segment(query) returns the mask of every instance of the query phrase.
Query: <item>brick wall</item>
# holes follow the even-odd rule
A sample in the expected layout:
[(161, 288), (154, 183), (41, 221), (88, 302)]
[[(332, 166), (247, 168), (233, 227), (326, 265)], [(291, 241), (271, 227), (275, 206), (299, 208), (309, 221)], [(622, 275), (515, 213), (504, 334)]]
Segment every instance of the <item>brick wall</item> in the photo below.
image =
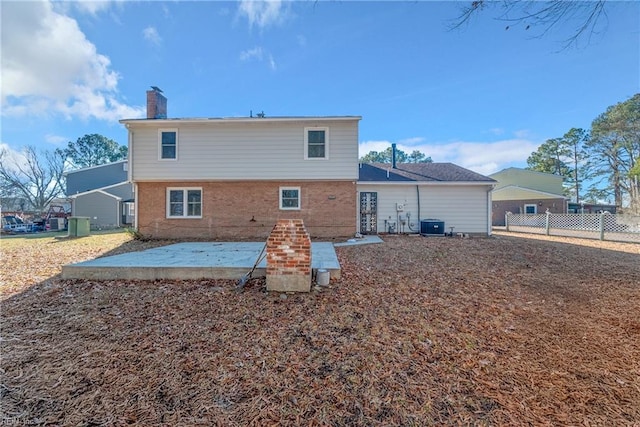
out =
[[(179, 238), (240, 240), (251, 239), (265, 240), (275, 224), (279, 219), (302, 219), (311, 237), (329, 238), (353, 236), (356, 231), (356, 186), (352, 181), (310, 182), (298, 182), (292, 181), (276, 182), (248, 181), (246, 182), (169, 182), (139, 183), (136, 197), (138, 204), (138, 228), (143, 235), (153, 238)], [(166, 191), (167, 187), (202, 187), (202, 219), (166, 219)], [(279, 210), (279, 190), (280, 186), (289, 186), (300, 187), (301, 195), (301, 210)]]
[(152, 119), (167, 118), (167, 98), (159, 92), (155, 90), (150, 90), (146, 92), (147, 96), (147, 119)]
[(311, 284), (311, 241), (302, 219), (280, 219), (275, 225), (267, 240), (266, 251), (267, 255), (266, 282), (267, 290), (271, 291), (292, 292), (309, 292)]

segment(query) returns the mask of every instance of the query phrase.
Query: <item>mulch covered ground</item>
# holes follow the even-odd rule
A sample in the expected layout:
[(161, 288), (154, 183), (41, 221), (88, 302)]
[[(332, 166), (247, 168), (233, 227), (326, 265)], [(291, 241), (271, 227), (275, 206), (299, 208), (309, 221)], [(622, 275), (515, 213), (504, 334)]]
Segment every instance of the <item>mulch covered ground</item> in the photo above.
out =
[[(238, 294), (233, 281), (123, 282), (63, 281), (56, 277), (60, 264), (161, 243), (131, 241), (123, 234), (73, 239), (2, 239), (2, 303), (0, 393), (0, 420), (18, 425), (218, 425), (222, 426), (305, 425), (339, 426), (486, 425), (640, 425), (640, 245), (580, 241), (573, 239), (504, 235), (481, 239), (385, 237), (385, 244), (337, 248), (343, 271), (342, 279), (309, 294), (286, 295), (264, 293), (264, 280), (254, 279)], [(38, 263), (24, 264), (37, 256)]]

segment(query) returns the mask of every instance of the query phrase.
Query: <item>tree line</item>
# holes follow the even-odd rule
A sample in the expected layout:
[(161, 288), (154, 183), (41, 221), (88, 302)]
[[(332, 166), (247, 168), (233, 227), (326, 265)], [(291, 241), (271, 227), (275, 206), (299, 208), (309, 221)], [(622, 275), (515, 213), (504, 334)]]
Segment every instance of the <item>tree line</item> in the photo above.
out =
[(19, 204), (20, 210), (43, 213), (54, 199), (65, 194), (65, 172), (77, 169), (105, 164), (127, 158), (127, 147), (120, 145), (115, 141), (98, 134), (88, 134), (74, 141), (69, 141), (66, 148), (59, 148), (52, 151), (48, 150), (38, 150), (32, 146), (25, 147), (19, 155), (22, 159), (15, 159), (6, 148), (0, 151), (0, 198), (5, 206), (9, 200), (22, 200)]
[(640, 94), (636, 94), (627, 100), (608, 107), (605, 111), (593, 120), (590, 129), (572, 128), (561, 137), (549, 139), (527, 158), (527, 169), (558, 175), (564, 178), (566, 195), (576, 202), (600, 203), (605, 202), (614, 204), (618, 210), (628, 206), (633, 212), (640, 212)]

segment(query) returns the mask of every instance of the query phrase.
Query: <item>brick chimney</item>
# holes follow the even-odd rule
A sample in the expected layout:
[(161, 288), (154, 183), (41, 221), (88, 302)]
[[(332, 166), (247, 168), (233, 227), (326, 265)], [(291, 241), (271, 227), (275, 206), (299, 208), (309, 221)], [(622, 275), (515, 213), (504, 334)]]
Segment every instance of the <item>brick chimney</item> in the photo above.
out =
[(309, 292), (311, 287), (311, 241), (302, 219), (284, 219), (277, 222), (267, 241), (267, 259), (266, 280), (267, 290), (285, 292)]
[(167, 98), (162, 94), (162, 90), (155, 86), (151, 86), (153, 90), (149, 90), (146, 92), (147, 96), (147, 119), (163, 119), (167, 118)]

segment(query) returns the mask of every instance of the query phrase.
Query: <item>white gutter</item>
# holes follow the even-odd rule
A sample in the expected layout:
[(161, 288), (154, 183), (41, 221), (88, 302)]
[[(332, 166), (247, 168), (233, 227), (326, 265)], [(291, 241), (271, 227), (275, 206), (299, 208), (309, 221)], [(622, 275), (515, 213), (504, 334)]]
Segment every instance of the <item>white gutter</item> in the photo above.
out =
[(164, 119), (125, 119), (118, 121), (126, 125), (130, 124), (143, 125), (156, 127), (159, 125), (169, 125), (174, 126), (177, 124), (191, 124), (214, 123), (251, 123), (274, 122), (319, 122), (342, 121), (358, 121), (363, 118), (360, 116), (344, 116), (296, 117), (266, 117), (262, 118), (254, 117), (239, 117), (217, 118), (186, 118)]
[(495, 185), (492, 185), (487, 191), (487, 235), (490, 236), (492, 235), (492, 192)]

